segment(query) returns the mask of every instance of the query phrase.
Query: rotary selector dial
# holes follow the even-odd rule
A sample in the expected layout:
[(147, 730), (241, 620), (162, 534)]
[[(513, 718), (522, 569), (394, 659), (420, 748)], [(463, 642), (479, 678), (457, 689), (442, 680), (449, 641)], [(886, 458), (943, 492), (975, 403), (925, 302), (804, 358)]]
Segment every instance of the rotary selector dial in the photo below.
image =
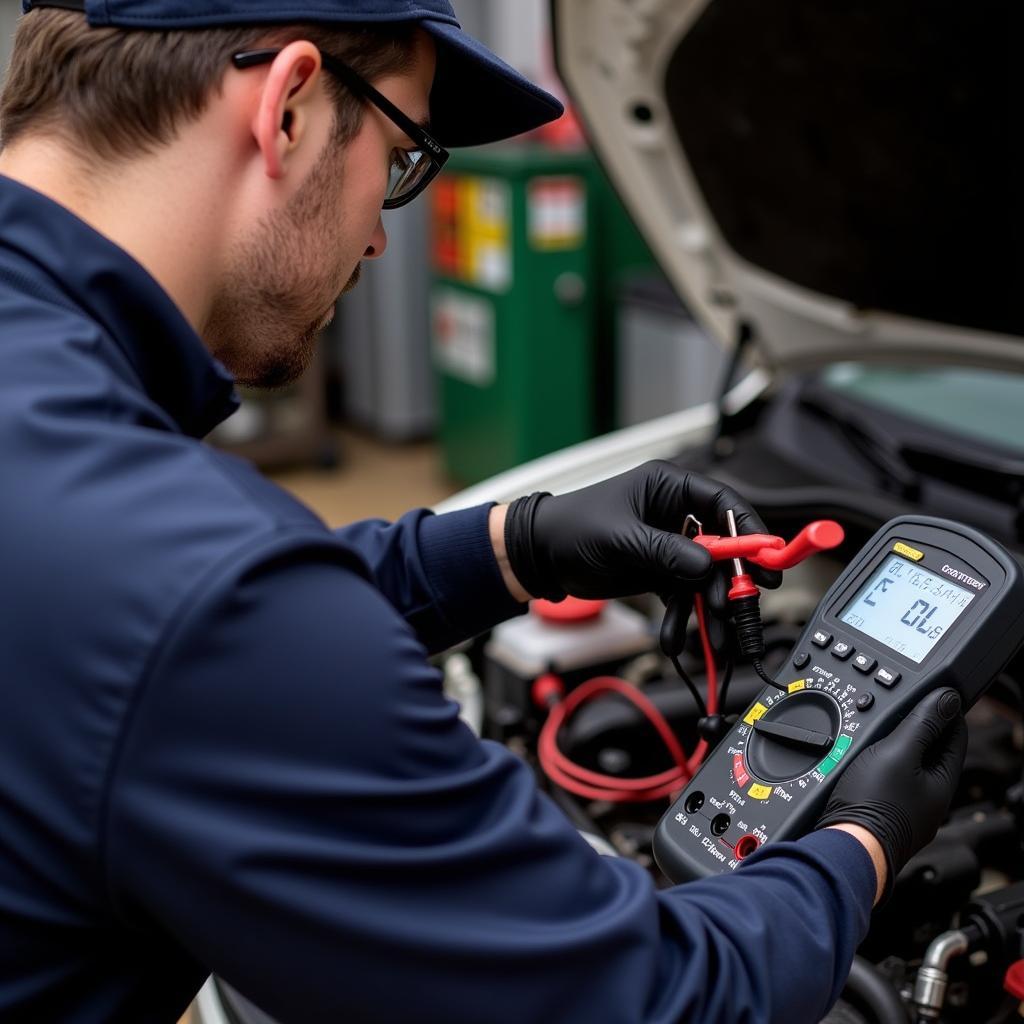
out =
[(769, 783), (781, 783), (795, 779), (813, 770), (831, 751), (842, 727), (843, 715), (841, 708), (833, 697), (819, 690), (804, 689), (774, 704), (753, 725), (747, 748), (747, 762), (753, 775)]

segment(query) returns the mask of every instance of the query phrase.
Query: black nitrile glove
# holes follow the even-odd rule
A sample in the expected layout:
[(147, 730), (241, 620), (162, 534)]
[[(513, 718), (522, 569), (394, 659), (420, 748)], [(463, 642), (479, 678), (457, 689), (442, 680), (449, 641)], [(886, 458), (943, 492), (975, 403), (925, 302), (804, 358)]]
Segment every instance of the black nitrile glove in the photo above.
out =
[[(611, 598), (653, 592), (666, 596), (680, 591), (698, 589), (711, 574), (712, 562), (706, 550), (681, 535), (686, 515), (692, 514), (703, 523), (705, 532), (727, 535), (725, 511), (733, 509), (739, 533), (767, 532), (752, 507), (727, 486), (664, 461), (653, 461), (611, 479), (565, 495), (536, 494), (513, 502), (508, 511), (505, 528), (506, 548), (513, 573), (529, 594), (557, 601), (569, 594), (583, 598)], [(758, 583), (778, 587), (782, 575), (750, 567)]]
[(841, 775), (816, 829), (838, 824), (857, 824), (874, 834), (884, 851), (888, 868), (885, 897), (891, 892), (896, 876), (907, 861), (930, 841), (945, 820), (957, 786), (966, 751), (967, 737), (960, 695), (947, 687), (926, 696), (888, 736), (865, 749)]

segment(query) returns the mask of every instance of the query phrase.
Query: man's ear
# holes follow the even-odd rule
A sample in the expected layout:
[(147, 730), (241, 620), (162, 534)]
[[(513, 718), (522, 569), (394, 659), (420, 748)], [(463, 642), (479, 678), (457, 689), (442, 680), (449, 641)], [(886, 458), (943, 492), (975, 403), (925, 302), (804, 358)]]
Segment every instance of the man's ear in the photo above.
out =
[(309, 103), (322, 70), (320, 53), (310, 41), (296, 41), (283, 48), (271, 64), (264, 83), (252, 126), (252, 131), (263, 157), (267, 176), (277, 180), (283, 177), (288, 156), (300, 143), (306, 130), (309, 117)]

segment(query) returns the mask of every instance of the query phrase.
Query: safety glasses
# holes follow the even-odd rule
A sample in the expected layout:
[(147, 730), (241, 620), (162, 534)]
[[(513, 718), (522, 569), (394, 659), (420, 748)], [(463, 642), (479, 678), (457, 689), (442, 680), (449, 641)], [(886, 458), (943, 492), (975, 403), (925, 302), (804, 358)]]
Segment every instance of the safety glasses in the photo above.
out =
[[(353, 92), (370, 102), (406, 134), (416, 144), (413, 149), (395, 148), (391, 154), (388, 186), (383, 205), (383, 209), (394, 209), (404, 206), (420, 195), (443, 168), (450, 154), (424, 129), (401, 111), (361, 76), (344, 62), (321, 51), (322, 66), (342, 82)], [(232, 61), (235, 67), (241, 70), (272, 62), (281, 51), (277, 49), (257, 49), (233, 54)]]

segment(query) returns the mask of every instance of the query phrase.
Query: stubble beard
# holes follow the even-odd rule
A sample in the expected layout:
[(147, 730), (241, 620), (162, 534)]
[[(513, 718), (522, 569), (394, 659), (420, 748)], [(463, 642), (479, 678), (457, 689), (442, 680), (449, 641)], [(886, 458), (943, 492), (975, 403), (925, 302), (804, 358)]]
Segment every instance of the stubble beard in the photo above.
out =
[[(340, 249), (340, 213), (335, 207), (341, 164), (330, 143), (302, 186), (284, 210), (269, 214), (237, 249), (230, 274), (216, 300), (202, 333), (207, 345), (242, 385), (265, 389), (284, 388), (299, 379), (313, 361), (318, 334), (332, 321), (335, 298), (354, 287), (361, 273), (358, 264), (342, 289), (337, 284), (344, 271), (329, 275), (312, 272), (313, 267), (319, 268)], [(328, 227), (336, 237), (327, 240)]]

